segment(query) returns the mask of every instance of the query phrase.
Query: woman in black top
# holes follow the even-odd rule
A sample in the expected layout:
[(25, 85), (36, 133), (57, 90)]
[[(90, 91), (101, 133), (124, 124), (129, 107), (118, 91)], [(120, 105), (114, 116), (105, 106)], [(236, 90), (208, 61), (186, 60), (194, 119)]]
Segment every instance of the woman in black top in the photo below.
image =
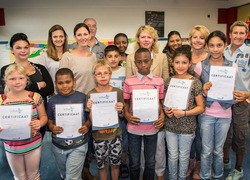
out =
[[(28, 39), (26, 35), (22, 33), (18, 33), (13, 35), (10, 41), (10, 48), (12, 53), (15, 57), (15, 61), (14, 63), (20, 64), (25, 67), (27, 73), (30, 80), (28, 85), (26, 86), (26, 90), (36, 92), (40, 94), (43, 98), (45, 106), (46, 106), (47, 102), (47, 96), (53, 94), (54, 90), (54, 88), (52, 80), (49, 73), (48, 72), (44, 66), (27, 61), (30, 54), (30, 47)], [(5, 83), (3, 79), (4, 75), (6, 69), (10, 64), (1, 68), (1, 84), (3, 88), (5, 87)], [(41, 128), (41, 132), (43, 136), (46, 130)]]

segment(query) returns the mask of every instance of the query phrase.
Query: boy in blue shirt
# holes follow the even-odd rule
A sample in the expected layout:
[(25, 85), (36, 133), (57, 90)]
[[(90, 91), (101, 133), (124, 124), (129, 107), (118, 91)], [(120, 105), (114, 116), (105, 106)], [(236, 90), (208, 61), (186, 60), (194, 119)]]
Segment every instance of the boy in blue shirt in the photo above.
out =
[(88, 119), (87, 120), (84, 112), (83, 114), (82, 121), (83, 125), (75, 130), (82, 134), (81, 138), (69, 139), (65, 140), (57, 139), (56, 135), (60, 134), (64, 131), (63, 127), (57, 126), (55, 116), (55, 108), (57, 104), (74, 104), (78, 103), (83, 105), (83, 112), (85, 107), (86, 95), (74, 90), (75, 85), (76, 81), (71, 70), (67, 68), (61, 68), (56, 73), (56, 79), (55, 84), (58, 91), (58, 94), (54, 96), (49, 100), (47, 112), (49, 120), (47, 125), (52, 132), (52, 151), (54, 154), (59, 171), (62, 178), (67, 180), (74, 179), (81, 179), (81, 175), (83, 166), (88, 148), (89, 133), (88, 133), (91, 123)]

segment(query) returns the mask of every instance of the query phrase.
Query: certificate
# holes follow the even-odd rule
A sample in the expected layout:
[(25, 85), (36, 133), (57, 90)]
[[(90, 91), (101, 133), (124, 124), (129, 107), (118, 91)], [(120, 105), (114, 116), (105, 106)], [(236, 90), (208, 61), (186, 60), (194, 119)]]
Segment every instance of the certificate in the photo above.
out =
[(0, 138), (4, 141), (12, 141), (29, 140), (31, 137), (31, 128), (29, 124), (31, 120), (32, 112), (32, 105), (1, 105), (0, 108), (0, 127), (3, 129), (0, 133)]
[(90, 94), (90, 99), (94, 100), (93, 101), (92, 108), (91, 114), (92, 112), (92, 129), (94, 130), (105, 129), (110, 128), (119, 127), (119, 123), (118, 122), (119, 118), (118, 117), (118, 113), (116, 109), (115, 110), (115, 105), (117, 102), (117, 92), (109, 92), (105, 93), (94, 93)]
[(158, 89), (144, 89), (140, 90), (133, 90), (133, 116), (140, 118), (141, 123), (152, 123), (158, 120), (159, 110), (159, 104)]
[(56, 104), (55, 107), (55, 118), (56, 126), (60, 126), (64, 129), (62, 133), (56, 135), (57, 139), (59, 140), (63, 140), (81, 138), (82, 136), (82, 134), (78, 132), (78, 129), (82, 127), (82, 120), (84, 116), (83, 105), (84, 104)]
[(236, 69), (235, 67), (221, 66), (211, 66), (210, 68), (210, 72), (209, 81), (213, 82), (212, 83), (212, 85), (209, 91), (208, 90), (207, 101), (217, 101), (227, 103), (233, 103), (233, 92), (235, 85)]
[(164, 102), (164, 109), (169, 108), (175, 109), (186, 110), (187, 106), (187, 103), (189, 95), (192, 82), (192, 80), (186, 79), (182, 79), (172, 78), (169, 84), (166, 94)]
[(125, 80), (120, 79), (116, 78), (118, 79), (110, 79), (109, 85), (110, 84), (112, 86), (120, 89), (123, 90), (123, 81)]

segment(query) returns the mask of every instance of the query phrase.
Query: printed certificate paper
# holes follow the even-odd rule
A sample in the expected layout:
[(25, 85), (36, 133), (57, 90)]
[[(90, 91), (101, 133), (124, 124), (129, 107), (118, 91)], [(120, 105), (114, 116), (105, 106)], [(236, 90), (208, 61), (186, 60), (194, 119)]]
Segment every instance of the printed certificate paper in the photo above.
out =
[(120, 79), (116, 78), (118, 79), (113, 79), (115, 78), (111, 79), (110, 80), (109, 84), (112, 86), (120, 89), (123, 90), (123, 81), (125, 80)]
[(90, 94), (90, 99), (94, 100), (93, 101), (92, 110), (92, 128), (93, 130), (104, 129), (108, 128), (119, 127), (118, 118), (118, 113), (115, 108), (115, 104), (117, 103), (117, 92), (109, 92), (105, 93), (96, 93)]
[(159, 110), (159, 106), (158, 89), (144, 89), (142, 90), (133, 90), (133, 116), (137, 117), (141, 119), (141, 123), (152, 123), (158, 120)]
[(1, 105), (0, 108), (0, 128), (1, 126), (2, 130), (0, 133), (0, 139), (4, 140), (5, 141), (14, 141), (27, 140), (31, 138), (31, 128), (29, 124), (31, 120), (32, 110), (32, 106), (30, 105)]
[(216, 101), (228, 103), (233, 103), (233, 92), (235, 84), (236, 69), (235, 67), (215, 66), (211, 66), (210, 70), (210, 74), (209, 81), (213, 82), (212, 83), (212, 86), (208, 92), (207, 99), (207, 101)]
[(187, 103), (189, 95), (192, 82), (192, 81), (193, 80), (172, 78), (168, 87), (164, 102), (164, 107), (165, 109), (170, 107), (173, 109), (175, 109), (186, 110), (187, 106)]
[(83, 108), (83, 104), (56, 104), (55, 107), (55, 113), (56, 126), (60, 126), (63, 127), (64, 131), (60, 134), (57, 134), (57, 139), (66, 139), (64, 140), (70, 139), (74, 139), (79, 138), (83, 135), (82, 134), (78, 132), (78, 129), (82, 127), (82, 121), (84, 114)]

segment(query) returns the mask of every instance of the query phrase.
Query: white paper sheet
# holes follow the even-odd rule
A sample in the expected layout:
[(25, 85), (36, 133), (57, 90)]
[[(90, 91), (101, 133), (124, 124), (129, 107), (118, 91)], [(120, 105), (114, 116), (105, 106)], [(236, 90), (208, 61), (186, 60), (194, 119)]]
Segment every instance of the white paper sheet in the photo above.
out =
[(92, 117), (92, 128), (93, 130), (104, 129), (108, 128), (119, 127), (118, 119), (118, 113), (115, 108), (115, 104), (117, 103), (117, 92), (109, 92), (105, 93), (94, 93), (90, 94), (90, 99), (94, 100), (93, 101), (92, 110), (91, 109)]
[(27, 140), (31, 138), (31, 128), (29, 124), (31, 121), (32, 110), (32, 106), (30, 105), (1, 105), (0, 108), (0, 127), (2, 128), (2, 132), (0, 132), (0, 139), (7, 141), (14, 141)]
[(187, 103), (189, 95), (192, 82), (192, 81), (193, 80), (172, 78), (168, 87), (164, 102), (164, 108), (169, 108), (170, 106), (173, 110), (174, 109), (186, 110), (187, 106)]
[(233, 92), (235, 85), (236, 68), (235, 67), (221, 66), (211, 66), (210, 69), (210, 74), (209, 81), (213, 82), (212, 83), (212, 86), (208, 92), (207, 99), (207, 101), (216, 101), (228, 103), (233, 103)]
[(82, 134), (78, 132), (78, 129), (82, 127), (82, 121), (84, 114), (83, 108), (83, 104), (59, 104), (55, 105), (55, 113), (56, 113), (55, 117), (56, 121), (56, 126), (60, 126), (64, 128), (64, 130), (61, 134), (57, 134), (57, 139), (74, 139), (78, 138), (82, 136)]
[(158, 120), (159, 110), (159, 104), (158, 89), (145, 89), (141, 90), (133, 90), (133, 116), (137, 117), (141, 119), (141, 122), (139, 123), (152, 123)]

